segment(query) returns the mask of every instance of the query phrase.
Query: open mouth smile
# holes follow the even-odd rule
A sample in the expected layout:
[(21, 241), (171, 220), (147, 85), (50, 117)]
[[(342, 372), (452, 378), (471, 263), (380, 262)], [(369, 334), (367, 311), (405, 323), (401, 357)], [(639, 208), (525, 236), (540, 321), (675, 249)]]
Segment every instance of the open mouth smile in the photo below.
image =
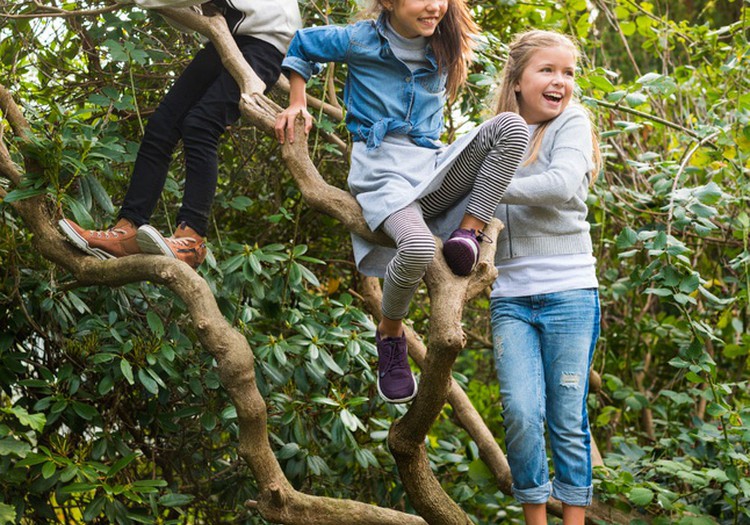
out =
[(433, 17), (428, 17), (430, 18), (419, 18), (418, 20), (421, 24), (430, 26), (434, 26), (438, 24), (438, 19)]

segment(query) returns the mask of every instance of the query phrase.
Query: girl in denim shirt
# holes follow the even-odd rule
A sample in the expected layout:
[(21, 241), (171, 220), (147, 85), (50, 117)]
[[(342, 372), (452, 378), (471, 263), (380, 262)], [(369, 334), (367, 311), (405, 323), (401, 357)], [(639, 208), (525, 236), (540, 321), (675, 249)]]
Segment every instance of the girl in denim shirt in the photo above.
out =
[[(507, 453), (513, 479), (513, 495), (522, 503), (527, 525), (546, 524), (546, 503), (550, 495), (563, 502), (563, 524), (582, 525), (592, 496), (591, 440), (586, 405), (590, 364), (599, 332), (599, 313), (598, 285), (587, 216), (586, 198), (589, 186), (599, 170), (599, 151), (587, 111), (572, 103), (578, 49), (571, 40), (559, 33), (532, 30), (519, 36), (511, 45), (496, 111), (518, 111), (533, 132), (529, 152), (506, 192), (496, 214), (507, 226), (499, 235), (496, 262), (499, 274), (491, 293), (491, 314), (497, 371), (503, 400)], [(545, 421), (548, 429), (555, 476), (550, 484), (545, 442)]]
[(517, 114), (503, 112), (446, 148), (439, 143), (447, 95), (453, 98), (464, 81), (473, 34), (477, 30), (464, 0), (377, 0), (372, 7), (373, 18), (343, 27), (329, 26), (302, 29), (295, 34), (282, 67), (290, 73), (290, 106), (277, 116), (276, 133), (280, 142), (293, 141), (294, 120), (300, 113), (304, 116), (306, 134), (313, 124), (305, 103), (305, 82), (321, 69), (319, 63), (340, 62), (349, 66), (343, 96), (347, 108), (346, 123), (354, 141), (348, 185), (360, 205), (371, 230), (381, 229), (395, 241), (396, 250), (375, 246), (354, 235), (353, 246), (358, 268), (365, 274), (384, 277), (382, 319), (375, 334), (378, 353), (378, 392), (390, 403), (404, 403), (415, 397), (418, 387), (408, 364), (406, 342), (402, 327), (412, 297), (435, 253), (436, 243), (426, 220), (434, 219), (468, 195), (469, 206), (444, 245), (443, 254), (455, 275), (468, 275), (477, 263), (482, 230), (491, 218), (522, 157), (528, 140), (528, 128)]

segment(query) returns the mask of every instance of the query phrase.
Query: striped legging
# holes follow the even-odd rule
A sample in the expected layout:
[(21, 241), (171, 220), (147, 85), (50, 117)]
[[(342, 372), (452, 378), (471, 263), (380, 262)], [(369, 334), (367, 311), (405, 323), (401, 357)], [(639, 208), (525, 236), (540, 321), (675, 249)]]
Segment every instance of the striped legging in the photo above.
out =
[(383, 290), (382, 314), (387, 318), (394, 320), (402, 319), (407, 315), (410, 301), (435, 253), (435, 240), (424, 220), (438, 215), (469, 192), (469, 200), (466, 213), (487, 223), (492, 219), (494, 212), (523, 157), (528, 141), (528, 126), (520, 116), (514, 113), (501, 113), (485, 123), (472, 141), (458, 156), (439, 188), (421, 199), (390, 215), (384, 222), (382, 228), (396, 243), (397, 252), (386, 268)]

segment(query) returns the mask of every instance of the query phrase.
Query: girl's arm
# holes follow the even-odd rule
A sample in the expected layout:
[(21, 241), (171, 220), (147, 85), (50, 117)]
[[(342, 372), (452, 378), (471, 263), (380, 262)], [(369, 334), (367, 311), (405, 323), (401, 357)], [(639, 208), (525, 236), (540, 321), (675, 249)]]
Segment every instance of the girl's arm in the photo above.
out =
[(308, 134), (312, 126), (312, 118), (307, 110), (306, 99), (306, 83), (309, 78), (320, 71), (322, 62), (345, 62), (348, 56), (351, 39), (351, 33), (353, 26), (342, 27), (332, 26), (322, 26), (297, 31), (290, 45), (286, 56), (282, 64), (282, 68), (290, 72), (290, 102), (288, 108), (277, 115), (275, 126), (275, 135), (282, 145), (287, 138), (290, 143), (294, 143), (294, 126), (297, 115), (301, 114), (305, 120), (305, 134)]
[(294, 143), (294, 129), (296, 117), (301, 114), (304, 118), (305, 124), (304, 131), (307, 136), (312, 126), (312, 117), (307, 110), (306, 97), (306, 80), (298, 72), (290, 71), (290, 102), (288, 107), (276, 116), (275, 133), (280, 143), (284, 144), (286, 137), (290, 143)]
[(553, 158), (547, 170), (539, 174), (521, 178), (513, 178), (504, 195), (501, 203), (532, 206), (552, 206), (564, 203), (573, 198), (590, 168), (585, 156), (580, 150), (564, 148), (552, 152)]
[(501, 202), (505, 204), (513, 204), (533, 206), (552, 206), (564, 203), (573, 198), (587, 174), (592, 168), (591, 154), (593, 147), (591, 136), (591, 125), (587, 115), (582, 110), (558, 117), (567, 119), (556, 132), (550, 155), (550, 162), (545, 171), (541, 173), (522, 178), (514, 178), (508, 187)]

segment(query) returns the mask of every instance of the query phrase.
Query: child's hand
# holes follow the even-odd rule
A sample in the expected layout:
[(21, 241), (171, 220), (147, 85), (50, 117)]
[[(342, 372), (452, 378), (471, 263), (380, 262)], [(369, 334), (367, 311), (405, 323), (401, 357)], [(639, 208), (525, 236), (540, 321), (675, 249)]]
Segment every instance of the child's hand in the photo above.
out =
[(305, 122), (304, 132), (307, 137), (312, 127), (312, 117), (307, 110), (305, 106), (299, 105), (290, 105), (289, 107), (277, 115), (275, 126), (275, 135), (280, 143), (284, 144), (286, 136), (290, 144), (294, 142), (294, 129), (297, 116), (301, 114)]

